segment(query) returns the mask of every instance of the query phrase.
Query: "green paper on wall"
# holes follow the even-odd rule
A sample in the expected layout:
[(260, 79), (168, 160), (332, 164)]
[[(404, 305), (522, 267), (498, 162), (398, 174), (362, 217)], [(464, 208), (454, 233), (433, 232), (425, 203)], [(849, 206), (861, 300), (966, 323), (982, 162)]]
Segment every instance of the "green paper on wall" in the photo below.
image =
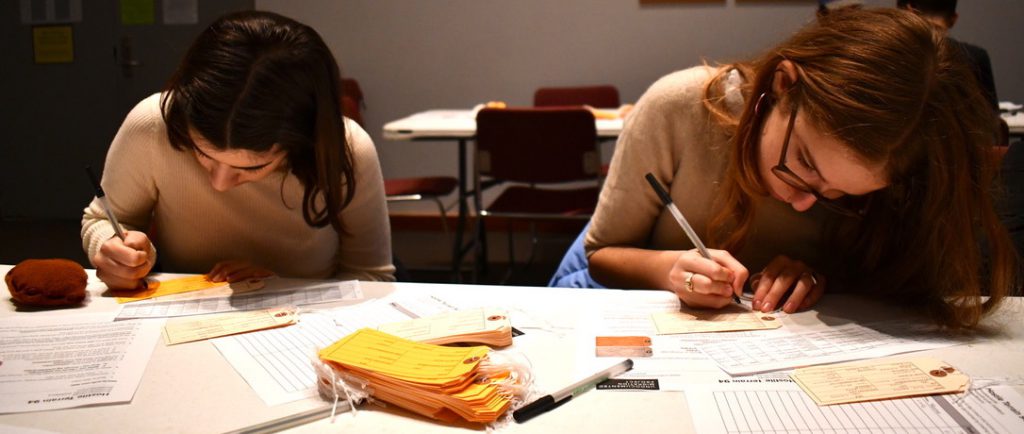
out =
[(120, 12), (122, 25), (142, 25), (155, 23), (155, 0), (120, 0)]

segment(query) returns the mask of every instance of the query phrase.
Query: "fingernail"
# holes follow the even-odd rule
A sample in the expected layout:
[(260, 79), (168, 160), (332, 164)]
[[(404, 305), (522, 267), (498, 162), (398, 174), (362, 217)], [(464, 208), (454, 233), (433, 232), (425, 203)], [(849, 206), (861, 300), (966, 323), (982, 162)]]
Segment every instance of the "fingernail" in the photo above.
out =
[(789, 303), (786, 303), (783, 310), (788, 313), (790, 313), (795, 312), (796, 308), (795, 304), (791, 302), (787, 302)]
[(752, 303), (752, 308), (755, 310), (759, 310), (762, 302), (759, 300), (754, 300)]
[(766, 302), (762, 305), (762, 309), (761, 309), (763, 313), (768, 313), (772, 311), (772, 307), (771, 303)]

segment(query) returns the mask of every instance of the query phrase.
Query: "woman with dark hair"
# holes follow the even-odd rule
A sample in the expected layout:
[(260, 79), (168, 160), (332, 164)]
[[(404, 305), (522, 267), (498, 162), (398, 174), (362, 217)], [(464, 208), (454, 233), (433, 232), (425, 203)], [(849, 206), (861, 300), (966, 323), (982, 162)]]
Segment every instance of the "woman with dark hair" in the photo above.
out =
[[(607, 287), (673, 290), (687, 306), (723, 307), (748, 284), (748, 270), (761, 270), (751, 282), (755, 310), (792, 312), (813, 306), (829, 286), (879, 294), (886, 299), (931, 312), (940, 324), (971, 328), (1018, 283), (1019, 263), (992, 204), (991, 113), (955, 48), (924, 19), (899, 9), (851, 9), (822, 16), (758, 59), (714, 68), (705, 65), (671, 74), (651, 85), (627, 120), (585, 242), (591, 276)], [(671, 197), (712, 249), (712, 259), (703, 259), (645, 181), (647, 171), (669, 186)], [(985, 244), (991, 253), (986, 263), (980, 251)]]
[(234, 281), (277, 274), (291, 277), (393, 280), (389, 228), (380, 165), (370, 137), (354, 122), (342, 116), (340, 71), (328, 47), (311, 27), (270, 12), (247, 11), (227, 15), (217, 20), (196, 39), (163, 92), (143, 100), (128, 115), (108, 151), (102, 182), (114, 213), (129, 231), (121, 242), (97, 199), (85, 209), (82, 229), (83, 245), (100, 278), (112, 288), (134, 288), (152, 267), (158, 246), (163, 269), (173, 272), (207, 273), (213, 281)]

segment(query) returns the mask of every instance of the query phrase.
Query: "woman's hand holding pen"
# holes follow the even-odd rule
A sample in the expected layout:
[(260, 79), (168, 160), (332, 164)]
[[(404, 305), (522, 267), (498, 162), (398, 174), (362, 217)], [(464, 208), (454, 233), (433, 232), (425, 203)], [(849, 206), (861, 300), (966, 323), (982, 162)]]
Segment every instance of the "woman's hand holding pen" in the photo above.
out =
[(748, 270), (728, 252), (723, 250), (708, 249), (711, 259), (704, 258), (696, 248), (679, 254), (669, 273), (670, 289), (674, 291), (683, 302), (692, 307), (722, 308), (733, 302), (733, 295), (739, 293), (747, 279), (749, 274)]
[(814, 272), (806, 263), (781, 255), (773, 259), (763, 271), (755, 274), (751, 281), (751, 286), (754, 291), (752, 309), (756, 311), (771, 312), (792, 288), (792, 292), (781, 309), (787, 313), (791, 313), (809, 308), (815, 304), (822, 296), (826, 286), (826, 280), (824, 276)]
[(104, 242), (92, 260), (97, 275), (110, 289), (134, 289), (139, 288), (141, 282), (153, 267), (155, 262), (155, 252), (150, 241), (145, 233), (134, 231), (127, 231), (123, 242), (119, 237), (115, 236)]

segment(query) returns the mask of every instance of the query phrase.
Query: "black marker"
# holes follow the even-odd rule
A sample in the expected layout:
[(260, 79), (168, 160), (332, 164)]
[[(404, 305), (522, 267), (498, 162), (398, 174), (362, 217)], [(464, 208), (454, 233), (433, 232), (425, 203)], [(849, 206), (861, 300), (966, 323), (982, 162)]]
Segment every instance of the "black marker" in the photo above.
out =
[(544, 396), (513, 412), (513, 418), (517, 423), (522, 423), (534, 417), (557, 407), (567, 402), (576, 396), (594, 387), (599, 383), (629, 370), (633, 367), (633, 360), (626, 359), (621, 362), (588, 377), (572, 385), (557, 392)]

